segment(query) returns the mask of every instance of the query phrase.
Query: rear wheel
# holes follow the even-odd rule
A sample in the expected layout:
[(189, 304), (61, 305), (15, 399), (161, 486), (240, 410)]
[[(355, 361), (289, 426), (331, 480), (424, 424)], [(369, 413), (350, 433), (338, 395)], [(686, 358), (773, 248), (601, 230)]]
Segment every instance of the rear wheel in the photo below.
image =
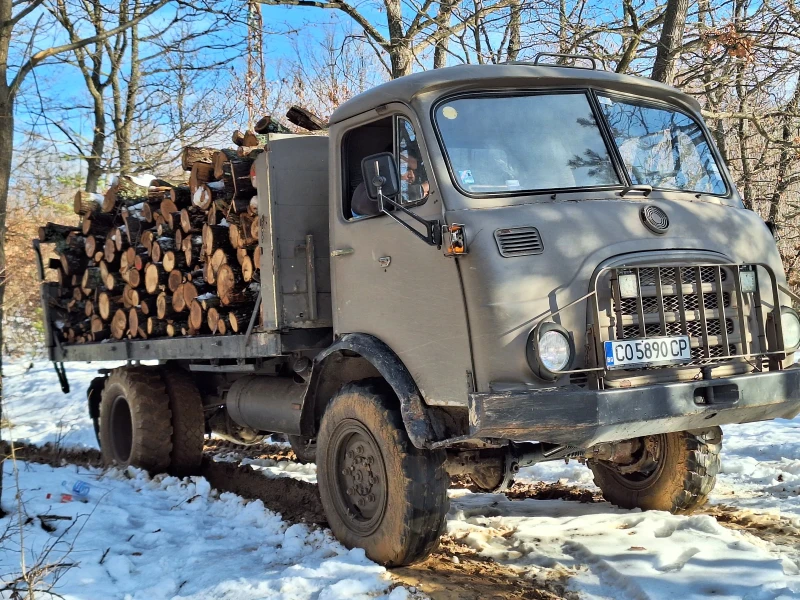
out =
[(177, 475), (189, 475), (197, 472), (202, 462), (205, 430), (205, 423), (202, 399), (196, 385), (192, 379), (185, 371), (178, 369), (162, 369), (162, 376), (169, 399), (169, 406), (171, 414), (172, 434), (172, 448), (170, 458), (170, 470)]
[(403, 422), (392, 393), (378, 380), (367, 380), (344, 386), (331, 401), (326, 410), (317, 440), (319, 450), (317, 468), (321, 498), (331, 530), (346, 547), (362, 547), (372, 560), (390, 566), (406, 565), (422, 559), (435, 549), (444, 526), (448, 505), (447, 491), (449, 478), (444, 468), (445, 451), (421, 451), (412, 445), (404, 429)]
[(640, 449), (632, 465), (621, 465), (604, 461), (588, 461), (596, 484), (601, 489), (606, 500), (623, 508), (640, 508), (644, 510), (662, 510), (674, 513), (687, 513), (704, 504), (715, 483), (720, 464), (719, 455), (722, 443), (722, 431), (718, 426), (706, 430), (678, 432), (644, 437), (639, 439)]
[(124, 367), (112, 371), (105, 384), (100, 405), (100, 441), (102, 454), (106, 464), (125, 467), (130, 465), (146, 469), (154, 473), (164, 471), (169, 466), (172, 441), (171, 415), (168, 397), (158, 368)]

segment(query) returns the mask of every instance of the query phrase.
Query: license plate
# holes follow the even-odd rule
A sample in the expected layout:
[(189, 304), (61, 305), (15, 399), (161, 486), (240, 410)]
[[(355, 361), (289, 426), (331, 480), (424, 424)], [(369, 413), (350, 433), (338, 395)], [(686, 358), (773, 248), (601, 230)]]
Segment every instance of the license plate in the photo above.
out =
[(606, 367), (610, 369), (634, 366), (643, 366), (679, 363), (692, 360), (689, 336), (670, 336), (614, 341), (608, 341), (604, 343), (606, 362)]

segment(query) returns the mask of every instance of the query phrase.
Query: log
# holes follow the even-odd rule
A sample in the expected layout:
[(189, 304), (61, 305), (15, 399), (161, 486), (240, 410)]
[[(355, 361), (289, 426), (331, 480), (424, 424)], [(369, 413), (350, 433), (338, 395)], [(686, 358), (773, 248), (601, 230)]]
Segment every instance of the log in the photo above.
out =
[(159, 238), (153, 242), (149, 252), (154, 262), (162, 262), (163, 257), (166, 252), (174, 249), (174, 239), (166, 236)]
[(84, 315), (87, 317), (92, 317), (94, 314), (94, 305), (93, 301), (89, 300), (87, 300), (84, 306)]
[(140, 303), (140, 296), (137, 290), (128, 285), (123, 288), (122, 296), (123, 304), (126, 308), (130, 308), (134, 306), (138, 306)]
[(249, 201), (255, 192), (252, 182), (251, 171), (253, 160), (249, 158), (244, 158), (240, 157), (236, 160), (230, 160), (223, 163), (222, 168), (222, 179), (226, 188), (228, 197), (241, 199), (238, 212), (243, 212), (247, 210)]
[(204, 311), (208, 311), (213, 308), (218, 308), (221, 304), (219, 296), (212, 294), (208, 293), (202, 295), (197, 298), (200, 302), (202, 307)]
[(120, 292), (124, 289), (127, 284), (126, 283), (119, 272), (109, 272), (105, 280), (105, 285), (106, 289), (110, 292)]
[(104, 200), (101, 209), (103, 213), (110, 213), (118, 206), (129, 206), (148, 201), (148, 189), (149, 185), (143, 185), (141, 181), (142, 175), (136, 178), (129, 176), (120, 176), (117, 183), (111, 186), (104, 196)]
[(215, 154), (212, 163), (214, 167), (214, 171), (213, 172), (214, 176), (217, 180), (222, 179), (224, 171), (223, 170), (223, 165), (229, 161), (238, 161), (243, 159), (237, 155), (237, 151), (230, 149), (220, 149)]
[(175, 313), (170, 300), (165, 291), (158, 294), (156, 301), (156, 316), (160, 319), (171, 318)]
[(131, 288), (137, 288), (141, 285), (142, 281), (142, 272), (136, 269), (132, 269), (128, 271), (127, 282)]
[(194, 206), (180, 210), (180, 221), (181, 229), (187, 234), (201, 231), (205, 220), (205, 215), (203, 211), (197, 207)]
[(84, 253), (73, 252), (71, 251), (62, 253), (60, 256), (61, 267), (65, 274), (69, 276), (76, 275), (81, 276), (88, 262), (88, 259)]
[(172, 188), (171, 193), (171, 200), (177, 207), (179, 209), (185, 208), (191, 206), (191, 201), (192, 195), (190, 186), (181, 184)]
[(185, 238), (182, 243), (186, 265), (187, 267), (191, 267), (197, 263), (201, 256), (203, 243), (201, 235), (192, 235)]
[(184, 304), (187, 306), (191, 306), (192, 301), (200, 295), (200, 292), (196, 284), (192, 282), (186, 282), (180, 286), (179, 286), (182, 291), (184, 298)]
[(186, 308), (186, 304), (185, 299), (183, 292), (183, 284), (181, 284), (172, 295), (172, 306), (173, 310), (177, 313), (183, 312)]
[(228, 227), (217, 225), (204, 225), (202, 232), (202, 238), (204, 250), (204, 254), (209, 255), (213, 254), (215, 250), (222, 248), (230, 248), (230, 242), (229, 238)]
[(143, 314), (147, 316), (152, 316), (157, 314), (157, 296), (148, 296), (140, 299), (140, 308)]
[(111, 317), (122, 305), (122, 300), (121, 296), (114, 296), (106, 292), (101, 292), (98, 296), (98, 313), (100, 318), (104, 321), (108, 321)]
[(168, 337), (174, 337), (179, 336), (185, 334), (183, 332), (187, 330), (188, 321), (184, 319), (179, 320), (175, 320), (167, 323), (166, 329)]
[(149, 230), (144, 232), (141, 238), (141, 244), (149, 254), (151, 252), (152, 244), (154, 239), (156, 239), (153, 231)]
[(242, 285), (244, 283), (241, 271), (238, 265), (234, 266), (230, 264), (222, 264), (216, 274), (217, 291), (223, 305), (228, 305), (232, 303), (234, 295)]
[(119, 222), (116, 214), (96, 213), (90, 216), (84, 216), (81, 228), (84, 235), (99, 235), (106, 236), (110, 229)]
[(73, 198), (73, 207), (75, 214), (83, 216), (90, 215), (100, 210), (103, 200), (103, 195), (84, 191), (77, 191)]
[(96, 290), (103, 282), (100, 268), (96, 267), (88, 267), (83, 274), (81, 282), (81, 289), (85, 294), (90, 295), (92, 291)]
[(209, 163), (201, 163), (197, 162), (192, 167), (189, 182), (189, 186), (193, 201), (196, 205), (197, 203), (194, 199), (197, 190), (203, 185), (213, 181), (213, 165)]
[(41, 243), (52, 243), (63, 242), (70, 233), (75, 232), (81, 232), (80, 228), (72, 226), (62, 225), (54, 223), (48, 223), (44, 226), (39, 227), (38, 232), (38, 236)]
[(144, 329), (146, 326), (146, 319), (140, 308), (134, 307), (128, 311), (128, 326), (132, 337), (137, 337), (140, 329)]
[(146, 330), (149, 337), (158, 337), (166, 335), (167, 329), (167, 323), (163, 320), (152, 316), (147, 318)]
[(249, 256), (245, 256), (241, 264), (242, 276), (245, 282), (251, 282), (254, 277), (255, 271), (252, 260)]
[(168, 279), (168, 273), (164, 268), (162, 263), (152, 262), (145, 267), (144, 275), (145, 287), (146, 291), (150, 294), (155, 294), (162, 290), (166, 284)]
[(212, 273), (216, 276), (219, 271), (219, 268), (224, 264), (226, 264), (231, 261), (230, 254), (221, 248), (219, 248), (212, 254), (210, 260), (206, 260), (210, 265)]
[(115, 312), (111, 322), (111, 333), (114, 339), (121, 340), (125, 334), (128, 328), (128, 314), (122, 309), (115, 310)]
[[(286, 114), (286, 118), (293, 124), (303, 128), (309, 131), (321, 131), (327, 129), (328, 125), (324, 120), (307, 110), (297, 105), (292, 105)], [(256, 132), (261, 133), (258, 128), (258, 122), (255, 128)]]
[(93, 258), (96, 253), (104, 246), (105, 238), (101, 235), (88, 235), (85, 240), (84, 249), (86, 254), (88, 258)]
[(165, 269), (169, 272), (175, 269), (185, 270), (186, 266), (186, 263), (184, 254), (178, 251), (170, 250), (163, 254), (162, 261)]
[(168, 214), (179, 212), (179, 209), (173, 200), (170, 198), (164, 200), (160, 203), (159, 210), (162, 215), (170, 215)]
[(188, 323), (191, 328), (199, 332), (207, 328), (206, 320), (204, 317), (204, 313), (201, 304), (195, 298), (190, 302), (190, 307)]
[(181, 155), (181, 164), (184, 171), (191, 171), (194, 164), (197, 163), (205, 163), (210, 164), (213, 162), (213, 158), (217, 150), (212, 148), (196, 147), (188, 146), (183, 148)]
[(249, 321), (253, 314), (254, 307), (235, 307), (237, 308), (230, 309), (227, 314), (227, 321), (230, 325), (232, 331), (236, 333), (244, 333), (249, 325)]
[(174, 293), (177, 289), (184, 281), (184, 275), (179, 269), (175, 269), (170, 271), (168, 276), (167, 283), (167, 288), (170, 292)]
[(209, 308), (206, 314), (207, 316), (206, 321), (208, 328), (212, 334), (218, 333), (218, 326), (220, 319), (218, 310), (214, 307)]

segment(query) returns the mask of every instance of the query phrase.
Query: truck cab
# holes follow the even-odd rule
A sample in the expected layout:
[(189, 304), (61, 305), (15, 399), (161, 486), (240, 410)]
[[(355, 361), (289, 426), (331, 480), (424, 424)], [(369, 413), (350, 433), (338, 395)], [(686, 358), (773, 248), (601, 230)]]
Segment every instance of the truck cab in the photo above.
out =
[[(449, 475), (469, 475), (478, 490), (504, 491), (520, 467), (548, 460), (578, 459), (588, 465), (607, 500), (622, 507), (689, 512), (707, 499), (718, 471), (723, 425), (795, 416), (800, 413), (799, 320), (772, 233), (756, 213), (746, 210), (694, 99), (660, 82), (596, 70), (534, 63), (459, 66), (419, 73), (385, 83), (346, 102), (331, 117), (326, 135), (275, 136), (255, 163), (260, 249), (259, 301), (245, 335), (52, 347), (54, 361), (160, 358), (168, 395), (193, 387), (180, 401), (201, 405), (199, 426), (247, 444), (267, 432), (287, 433), (299, 456), (317, 462), (320, 493), (332, 531), (346, 545), (363, 547), (371, 558), (387, 565), (409, 564), (431, 553), (444, 529)], [(104, 452), (112, 463), (131, 463), (130, 434), (103, 425), (103, 405), (142, 394), (128, 375), (116, 373), (94, 385)], [(112, 453), (116, 437), (127, 442), (125, 453)]]

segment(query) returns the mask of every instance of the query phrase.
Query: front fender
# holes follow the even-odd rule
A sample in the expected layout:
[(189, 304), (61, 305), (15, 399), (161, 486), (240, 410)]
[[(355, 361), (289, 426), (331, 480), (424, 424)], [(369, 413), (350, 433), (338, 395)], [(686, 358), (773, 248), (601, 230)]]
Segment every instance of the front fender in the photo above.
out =
[(301, 419), (301, 428), (305, 436), (314, 437), (326, 405), (330, 399), (341, 386), (350, 382), (378, 375), (386, 381), (398, 398), (402, 417), (410, 440), (415, 447), (424, 448), (437, 439), (430, 416), (423, 404), (422, 397), (412, 377), (405, 366), (389, 346), (374, 336), (360, 333), (350, 333), (342, 336), (332, 345), (314, 358), (310, 382), (304, 398)]

